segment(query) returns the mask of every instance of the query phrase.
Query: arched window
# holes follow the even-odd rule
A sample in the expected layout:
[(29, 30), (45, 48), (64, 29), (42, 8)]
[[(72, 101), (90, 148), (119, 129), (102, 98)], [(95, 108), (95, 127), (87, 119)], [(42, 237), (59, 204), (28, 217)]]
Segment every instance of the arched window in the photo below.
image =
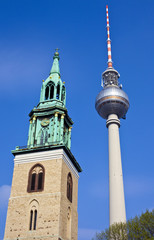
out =
[(59, 99), (60, 93), (60, 85), (58, 83), (57, 88), (56, 99)]
[(51, 80), (46, 87), (45, 92), (45, 100), (53, 99), (54, 97), (54, 86), (55, 86), (53, 82)]
[(33, 166), (29, 173), (28, 185), (27, 190), (29, 192), (33, 192), (42, 191), (44, 187), (44, 182), (45, 172), (44, 167), (40, 164), (38, 164)]
[(70, 202), (72, 202), (72, 197), (73, 187), (73, 183), (71, 173), (68, 173), (67, 180), (67, 197)]
[(37, 221), (38, 209), (38, 205), (39, 205), (37, 200), (34, 199), (30, 204), (30, 217), (29, 228), (30, 232), (32, 230), (36, 230), (37, 226)]

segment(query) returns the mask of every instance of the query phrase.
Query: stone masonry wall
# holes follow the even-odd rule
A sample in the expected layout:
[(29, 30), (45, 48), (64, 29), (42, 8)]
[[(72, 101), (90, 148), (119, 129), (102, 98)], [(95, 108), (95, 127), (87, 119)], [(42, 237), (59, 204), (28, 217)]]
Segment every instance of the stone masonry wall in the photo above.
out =
[[(44, 161), (24, 163), (22, 164), (15, 164), (14, 169), (12, 184), (11, 195), (9, 201), (6, 224), (5, 235), (4, 240), (16, 239), (24, 239), (28, 240), (33, 239), (59, 240), (60, 237), (63, 240), (67, 240), (66, 236), (67, 222), (67, 210), (69, 206), (71, 209), (71, 217), (72, 221), (71, 228), (71, 240), (77, 240), (77, 228), (78, 224), (77, 209), (78, 181), (76, 177), (72, 173), (73, 183), (73, 200), (71, 204), (66, 195), (67, 189), (67, 175), (70, 171), (70, 170), (62, 158)], [(44, 190), (41, 192), (34, 192), (28, 193), (27, 188), (29, 172), (30, 170), (37, 162), (43, 165), (45, 169), (45, 173)], [(31, 208), (33, 205), (37, 207), (38, 214), (37, 219), (37, 226), (36, 230), (29, 231), (30, 213)]]

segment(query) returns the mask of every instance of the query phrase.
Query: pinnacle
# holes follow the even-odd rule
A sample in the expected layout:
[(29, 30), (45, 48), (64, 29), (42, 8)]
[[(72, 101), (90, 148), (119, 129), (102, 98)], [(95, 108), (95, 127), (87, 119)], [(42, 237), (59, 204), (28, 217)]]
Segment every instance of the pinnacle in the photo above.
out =
[(53, 59), (54, 59), (53, 64), (51, 69), (50, 74), (56, 73), (60, 75), (59, 62), (59, 58), (60, 60), (58, 50), (57, 48), (56, 51), (54, 54)]

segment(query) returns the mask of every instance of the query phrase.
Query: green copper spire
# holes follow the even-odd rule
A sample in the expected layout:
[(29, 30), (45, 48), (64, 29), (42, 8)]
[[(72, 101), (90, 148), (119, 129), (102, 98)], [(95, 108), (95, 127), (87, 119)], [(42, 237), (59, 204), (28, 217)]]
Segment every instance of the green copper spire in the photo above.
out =
[(64, 145), (70, 149), (71, 145), (71, 131), (73, 123), (71, 119), (68, 115), (66, 107), (65, 108), (66, 102), (66, 93), (65, 86), (61, 79), (59, 67), (59, 54), (57, 48), (54, 54), (52, 67), (50, 73), (48, 77), (42, 84), (39, 104), (33, 109), (29, 115), (30, 117), (30, 122), (28, 142), (28, 147), (33, 148), (39, 146), (46, 146)]
[(53, 58), (54, 59), (53, 64), (51, 69), (50, 74), (54, 74), (55, 73), (59, 74), (60, 77), (59, 61), (60, 58), (59, 57), (58, 49), (57, 48)]
[(57, 48), (54, 54), (52, 67), (49, 75), (46, 80), (43, 81), (41, 89), (40, 100), (37, 106), (32, 109), (29, 115), (30, 119), (28, 138), (27, 146), (21, 147), (17, 146), (13, 153), (14, 154), (24, 152), (28, 152), (43, 151), (57, 148), (63, 148), (69, 155), (73, 164), (80, 173), (81, 169), (79, 165), (76, 161), (70, 150), (71, 146), (71, 133), (73, 122), (71, 118), (69, 117), (68, 112), (66, 106), (66, 91), (64, 82), (62, 82), (59, 67), (59, 54)]

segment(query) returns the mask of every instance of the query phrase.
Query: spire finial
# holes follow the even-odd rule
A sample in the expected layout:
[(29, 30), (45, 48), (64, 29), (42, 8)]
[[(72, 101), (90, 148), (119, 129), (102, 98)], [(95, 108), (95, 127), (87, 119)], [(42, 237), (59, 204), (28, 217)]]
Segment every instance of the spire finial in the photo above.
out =
[(54, 58), (58, 58), (59, 61), (59, 51), (58, 53), (59, 49), (60, 48), (56, 48), (55, 51), (53, 59)]
[(54, 53), (60, 53), (58, 51), (61, 49), (57, 48), (55, 50), (56, 52)]
[(110, 32), (109, 28), (110, 30), (109, 21), (108, 6), (107, 4), (106, 6), (106, 10), (107, 24), (107, 44), (108, 58), (108, 68), (112, 68), (112, 63), (111, 48), (111, 41), (110, 36)]

